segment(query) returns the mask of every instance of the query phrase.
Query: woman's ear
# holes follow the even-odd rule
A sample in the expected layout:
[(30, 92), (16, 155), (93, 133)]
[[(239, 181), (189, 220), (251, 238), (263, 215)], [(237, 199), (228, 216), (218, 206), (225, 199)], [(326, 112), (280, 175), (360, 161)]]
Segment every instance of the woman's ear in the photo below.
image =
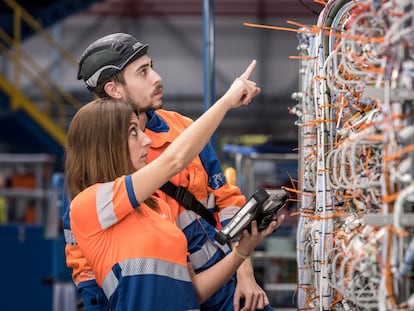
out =
[(108, 96), (112, 97), (110, 98), (120, 99), (122, 98), (122, 94), (119, 89), (117, 84), (115, 82), (111, 81), (110, 81), (105, 84), (104, 89)]

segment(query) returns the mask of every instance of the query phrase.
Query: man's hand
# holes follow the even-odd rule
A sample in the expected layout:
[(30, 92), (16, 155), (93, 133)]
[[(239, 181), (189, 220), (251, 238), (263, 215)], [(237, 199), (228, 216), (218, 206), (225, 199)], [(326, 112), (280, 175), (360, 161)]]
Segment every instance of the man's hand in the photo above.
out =
[[(254, 277), (252, 265), (250, 260), (246, 260), (239, 269), (237, 273), (237, 284), (235, 292), (233, 304), (234, 304), (234, 311), (254, 311), (258, 309), (262, 309), (269, 305), (269, 300), (266, 293), (257, 283)], [(243, 299), (244, 305), (241, 309), (240, 304)]]
[(229, 102), (232, 108), (238, 107), (242, 105), (247, 105), (251, 102), (253, 98), (261, 92), (261, 88), (257, 87), (256, 82), (249, 80), (250, 76), (254, 70), (256, 65), (256, 60), (253, 60), (244, 72), (238, 77), (234, 81), (230, 87), (227, 91), (223, 96), (229, 98)]

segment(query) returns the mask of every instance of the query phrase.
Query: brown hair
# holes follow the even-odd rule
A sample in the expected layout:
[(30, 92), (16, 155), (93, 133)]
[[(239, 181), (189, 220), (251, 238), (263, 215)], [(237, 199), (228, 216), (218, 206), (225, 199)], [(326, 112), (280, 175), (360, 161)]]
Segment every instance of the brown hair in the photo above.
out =
[[(75, 115), (71, 122), (68, 132), (65, 153), (65, 168), (67, 189), (71, 198), (73, 198), (83, 190), (88, 187), (96, 183), (112, 181), (121, 176), (133, 173), (135, 170), (131, 162), (128, 143), (128, 135), (132, 113), (138, 114), (134, 105), (128, 102), (105, 98), (101, 99), (98, 98), (82, 107)], [(148, 205), (154, 208), (151, 199)]]
[(121, 85), (124, 86), (126, 85), (126, 81), (124, 77), (124, 69), (116, 73), (108, 80), (98, 85), (94, 88), (93, 87), (92, 91), (97, 98), (111, 98), (106, 92), (104, 88), (106, 84), (107, 83), (111, 81), (113, 81), (113, 82)]
[(66, 181), (70, 197), (73, 198), (80, 192), (86, 188), (98, 182), (106, 182), (111, 181), (120, 176), (132, 173), (134, 170), (130, 159), (128, 145), (128, 131), (132, 114), (134, 110), (133, 106), (126, 103), (111, 99), (96, 99), (82, 107), (74, 116), (70, 125), (66, 144), (65, 163)]

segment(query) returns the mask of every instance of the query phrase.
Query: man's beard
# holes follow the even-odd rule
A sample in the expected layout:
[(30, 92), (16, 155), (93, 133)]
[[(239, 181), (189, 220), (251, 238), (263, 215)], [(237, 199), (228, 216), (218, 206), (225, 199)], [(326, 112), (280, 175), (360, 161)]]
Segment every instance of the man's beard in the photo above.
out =
[[(163, 86), (160, 82), (156, 87), (154, 91), (151, 95), (152, 97), (156, 96), (159, 92), (162, 92), (163, 88)], [(150, 110), (162, 109), (161, 108), (163, 107), (163, 103), (162, 99), (159, 100), (159, 104), (157, 107), (152, 101), (150, 106), (151, 106)]]
[[(153, 110), (161, 109), (163, 107), (163, 103), (161, 99), (159, 102), (159, 105), (157, 106), (156, 107), (152, 100), (149, 104), (144, 106), (140, 105), (139, 101), (135, 100), (134, 98), (127, 88), (125, 88), (125, 93), (127, 98), (130, 102), (134, 102), (136, 106), (140, 112), (145, 112)], [(162, 85), (160, 84), (159, 84), (151, 95), (152, 96), (153, 96), (163, 89)]]

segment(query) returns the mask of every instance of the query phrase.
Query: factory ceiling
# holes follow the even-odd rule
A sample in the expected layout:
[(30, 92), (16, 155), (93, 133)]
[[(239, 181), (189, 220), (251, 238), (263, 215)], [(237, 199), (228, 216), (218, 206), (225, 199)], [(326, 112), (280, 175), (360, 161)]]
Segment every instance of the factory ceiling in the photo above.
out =
[[(312, 0), (218, 0), (212, 1), (214, 8), (214, 12), (216, 16), (242, 16), (275, 17), (310, 16), (315, 16), (322, 10), (323, 5)], [(106, 0), (95, 2), (89, 9), (88, 12), (94, 14), (102, 15), (137, 16), (151, 16), (192, 15), (201, 15), (203, 11), (203, 7), (204, 1), (200, 0)]]

